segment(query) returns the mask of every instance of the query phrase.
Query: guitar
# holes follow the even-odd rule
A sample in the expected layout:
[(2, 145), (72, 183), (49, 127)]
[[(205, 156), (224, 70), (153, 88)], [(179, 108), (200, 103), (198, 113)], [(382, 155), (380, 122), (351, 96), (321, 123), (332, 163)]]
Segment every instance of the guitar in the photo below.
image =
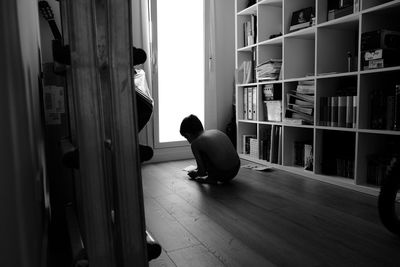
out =
[(50, 27), (55, 40), (61, 40), (62, 38), (61, 34), (54, 19), (54, 15), (52, 10), (50, 6), (47, 1), (39, 1), (38, 4), (40, 13), (41, 13), (43, 18), (47, 21)]

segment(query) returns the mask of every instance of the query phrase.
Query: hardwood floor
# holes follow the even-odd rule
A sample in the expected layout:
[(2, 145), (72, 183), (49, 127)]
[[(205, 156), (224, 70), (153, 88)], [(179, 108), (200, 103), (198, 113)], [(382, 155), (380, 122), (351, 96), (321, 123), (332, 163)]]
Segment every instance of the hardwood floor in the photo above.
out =
[(150, 266), (283, 266), (400, 266), (400, 239), (389, 232), (381, 225), (377, 211), (375, 197), (277, 170), (262, 172), (242, 168), (236, 178), (227, 185), (204, 185), (188, 180), (183, 168), (189, 165), (196, 165), (193, 160), (170, 162), (144, 165), (142, 170), (146, 220), (147, 228), (164, 248), (160, 257), (150, 262)]

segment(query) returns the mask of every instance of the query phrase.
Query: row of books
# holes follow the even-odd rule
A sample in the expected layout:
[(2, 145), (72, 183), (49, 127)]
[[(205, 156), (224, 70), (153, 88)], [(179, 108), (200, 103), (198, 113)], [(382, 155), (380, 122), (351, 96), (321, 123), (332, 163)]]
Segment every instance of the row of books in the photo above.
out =
[(400, 130), (400, 85), (395, 85), (395, 90), (388, 90), (393, 93), (387, 95), (383, 90), (379, 89), (374, 90), (370, 92), (370, 128), (373, 129)]
[(281, 70), (282, 64), (282, 59), (270, 59), (256, 66), (255, 70), (256, 72), (256, 76), (258, 80), (278, 80), (280, 77)]
[(250, 16), (250, 20), (243, 23), (243, 36), (244, 44), (243, 42), (244, 47), (255, 44), (257, 39), (257, 27), (256, 29), (257, 23), (257, 16), (253, 14)]
[(313, 169), (313, 148), (311, 142), (305, 142), (297, 141), (295, 142), (294, 143), (294, 165), (300, 166), (304, 167), (304, 169), (312, 171)]
[(270, 127), (266, 128), (262, 134), (260, 141), (260, 148), (259, 159), (265, 160), (269, 162), (278, 164), (282, 165), (282, 126), (277, 125), (273, 125)]
[(244, 87), (243, 90), (243, 119), (248, 120), (257, 120), (257, 111), (258, 107), (257, 96), (257, 87), (253, 86), (255, 87)]
[(354, 159), (343, 157), (337, 157), (336, 160), (336, 175), (347, 178), (354, 178)]
[(289, 91), (287, 94), (287, 106), (286, 106), (284, 122), (296, 124), (314, 124), (314, 109), (315, 87), (315, 80), (306, 80), (304, 81), (299, 81), (296, 90)]
[(357, 120), (356, 121), (357, 107), (357, 96), (348, 95), (350, 96), (334, 96), (320, 97), (320, 114), (319, 125), (324, 126), (340, 127), (351, 128), (355, 128)]

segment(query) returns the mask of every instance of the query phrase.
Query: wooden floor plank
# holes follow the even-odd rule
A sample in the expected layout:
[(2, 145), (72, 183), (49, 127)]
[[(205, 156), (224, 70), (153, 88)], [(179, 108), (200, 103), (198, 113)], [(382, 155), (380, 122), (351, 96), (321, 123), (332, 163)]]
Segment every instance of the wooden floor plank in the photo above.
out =
[(170, 215), (162, 208), (159, 205), (154, 199), (145, 197), (144, 201), (145, 203), (145, 211), (146, 227), (162, 245), (164, 251), (171, 251), (188, 247), (199, 244), (198, 240), (179, 223), (175, 218)]
[(169, 253), (169, 255), (173, 261), (177, 266), (198, 267), (220, 267), (225, 266), (213, 255), (203, 246), (195, 246), (193, 247), (187, 248)]
[[(182, 169), (196, 162), (189, 160), (147, 165), (143, 169), (145, 195), (150, 194), (160, 209), (171, 217), (199, 241), (199, 245), (211, 253), (226, 266), (353, 266), (397, 266), (400, 261), (400, 240), (388, 232), (380, 223), (376, 208), (376, 197), (371, 196), (292, 174), (279, 170), (268, 172), (259, 172), (241, 168), (236, 178), (229, 184), (221, 186), (202, 185), (190, 180)], [(187, 259), (200, 257), (201, 253), (192, 251), (193, 245), (185, 248), (173, 251), (174, 257), (168, 254), (178, 267)], [(157, 224), (153, 226), (168, 231), (168, 227)], [(157, 217), (154, 213), (152, 220)]]

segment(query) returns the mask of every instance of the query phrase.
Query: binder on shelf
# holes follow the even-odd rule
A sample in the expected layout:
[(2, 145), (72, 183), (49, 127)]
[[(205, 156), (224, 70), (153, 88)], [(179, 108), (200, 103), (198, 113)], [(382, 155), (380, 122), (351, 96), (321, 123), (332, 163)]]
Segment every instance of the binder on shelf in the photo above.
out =
[(396, 85), (395, 86), (394, 104), (395, 109), (394, 114), (394, 130), (399, 131), (400, 129), (400, 85), (398, 84)]
[(347, 97), (345, 96), (338, 96), (338, 127), (346, 127), (346, 113)]
[(356, 128), (357, 122), (357, 106), (358, 106), (357, 102), (358, 98), (357, 100), (358, 97), (356, 95), (354, 96), (353, 97), (353, 128)]
[(330, 125), (333, 127), (337, 127), (338, 125), (338, 96), (332, 96), (331, 99), (331, 118)]
[(282, 127), (280, 126), (278, 126), (278, 146), (277, 159), (277, 163), (280, 165), (282, 165)]
[(353, 126), (353, 96), (346, 96), (346, 127), (348, 128), (352, 128)]
[(248, 120), (253, 120), (253, 90), (252, 88), (248, 88), (247, 103), (248, 108), (247, 117)]
[(258, 114), (257, 109), (258, 111), (257, 99), (258, 101), (257, 94), (257, 89), (258, 88), (254, 87), (251, 89), (253, 90), (252, 93), (252, 109), (253, 113), (252, 118), (253, 120), (257, 120), (257, 116)]
[(248, 117), (248, 91), (248, 87), (245, 87), (243, 91), (243, 119), (247, 119)]

